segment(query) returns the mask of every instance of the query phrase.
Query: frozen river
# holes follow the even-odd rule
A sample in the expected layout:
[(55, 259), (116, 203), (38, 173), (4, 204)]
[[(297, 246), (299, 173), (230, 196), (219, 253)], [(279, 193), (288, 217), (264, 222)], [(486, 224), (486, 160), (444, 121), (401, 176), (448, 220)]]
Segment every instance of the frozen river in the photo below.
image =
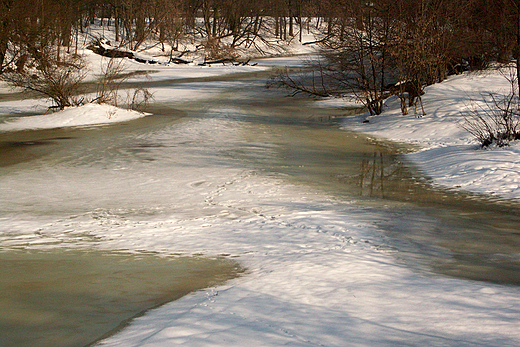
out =
[[(177, 83), (152, 85), (160, 97), (149, 109), (153, 116), (110, 126), (13, 132), (1, 134), (0, 173), (0, 247), (3, 264), (26, 258), (43, 266), (1, 273), (10, 278), (6, 290), (17, 292), (16, 301), (29, 307), (41, 300), (55, 306), (62, 305), (48, 294), (85, 296), (83, 291), (72, 289), (61, 279), (53, 284), (61, 290), (48, 290), (40, 299), (33, 293), (39, 291), (34, 278), (20, 272), (35, 271), (39, 277), (60, 278), (55, 268), (68, 260), (78, 272), (104, 267), (95, 260), (102, 254), (112, 263), (118, 253), (133, 261), (134, 257), (149, 257), (158, 272), (142, 270), (143, 265), (135, 265), (135, 273), (149, 273), (149, 277), (136, 276), (129, 289), (145, 281), (192, 272), (193, 279), (207, 279), (166, 298), (161, 290), (168, 287), (168, 281), (158, 281), (160, 297), (121, 316), (113, 316), (114, 326), (140, 312), (190, 292), (239, 275), (238, 265), (230, 260), (258, 253), (273, 254), (284, 249), (267, 235), (239, 246), (235, 244), (254, 223), (275, 223), (282, 215), (328, 211), (334, 222), (346, 217), (369, 227), (373, 246), (393, 257), (397, 263), (426, 276), (439, 274), (503, 284), (520, 284), (520, 208), (515, 203), (432, 188), (416, 169), (404, 160), (402, 154), (410, 150), (404, 146), (379, 142), (339, 129), (339, 117), (356, 110), (333, 110), (314, 106), (312, 100), (285, 97), (281, 90), (265, 90), (263, 79), (242, 77), (240, 81)], [(1, 337), (17, 323), (42, 332), (33, 309), (11, 311), (0, 321)], [(164, 261), (180, 256), (199, 256), (185, 261), (176, 274), (166, 275)], [(38, 313), (41, 321), (63, 320), (63, 316), (47, 307)], [(203, 95), (194, 99), (177, 97), (176, 91), (189, 87)], [(140, 295), (128, 289), (114, 289), (112, 284), (107, 289), (121, 297)], [(92, 333), (90, 343), (111, 330), (105, 327)], [(93, 255), (83, 270), (77, 264), (86, 254)], [(3, 290), (1, 306), (12, 307), (4, 299), (14, 297)], [(57, 324), (50, 323), (44, 334), (54, 334)], [(102, 273), (122, 271), (115, 266), (98, 270)], [(93, 281), (90, 276), (77, 276), (74, 281)], [(76, 305), (81, 308), (79, 317), (89, 310), (89, 305)], [(228, 226), (234, 230), (224, 237), (220, 231)], [(32, 284), (24, 297), (18, 290)], [(348, 234), (335, 236), (348, 244)], [(197, 239), (189, 238), (192, 230), (197, 230)], [(193, 270), (183, 269), (185, 263), (191, 264)], [(78, 302), (69, 297), (69, 307)], [(214, 265), (200, 256), (211, 257)], [(75, 325), (89, 325), (80, 319)], [(26, 342), (18, 342), (18, 346), (31, 346)], [(132, 266), (123, 270), (132, 273)]]

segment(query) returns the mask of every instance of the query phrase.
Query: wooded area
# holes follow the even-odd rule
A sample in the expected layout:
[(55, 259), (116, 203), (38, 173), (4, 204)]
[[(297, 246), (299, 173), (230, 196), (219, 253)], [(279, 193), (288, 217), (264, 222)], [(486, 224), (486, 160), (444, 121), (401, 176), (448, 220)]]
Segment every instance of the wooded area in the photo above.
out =
[(29, 2), (14, 0), (1, 0), (0, 5), (0, 59), (1, 71), (12, 70), (23, 71), (30, 62), (39, 67), (64, 60), (63, 54), (76, 52), (81, 34), (97, 19), (103, 25), (112, 25), (119, 45), (135, 51), (140, 49), (146, 40), (154, 40), (161, 45), (170, 47), (171, 54), (185, 37), (199, 37), (207, 53), (215, 59), (233, 56), (235, 47), (250, 47), (266, 41), (268, 36), (281, 40), (300, 39), (304, 28), (313, 25), (322, 31), (320, 42), (327, 61), (327, 69), (338, 85), (328, 88), (354, 87), (363, 94), (366, 105), (373, 114), (381, 112), (383, 95), (391, 88), (407, 91), (410, 96), (409, 106), (403, 102), (403, 112), (421, 95), (423, 86), (444, 80), (448, 73), (468, 68), (483, 68), (491, 61), (510, 62), (520, 57), (520, 0), (391, 0), (276, 0), (247, 1), (243, 0), (37, 0)]

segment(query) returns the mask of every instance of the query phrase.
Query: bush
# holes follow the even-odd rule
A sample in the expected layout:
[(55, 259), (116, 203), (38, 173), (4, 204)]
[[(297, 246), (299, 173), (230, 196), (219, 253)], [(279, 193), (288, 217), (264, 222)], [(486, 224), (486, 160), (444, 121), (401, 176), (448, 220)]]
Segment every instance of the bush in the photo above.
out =
[(472, 107), (473, 109), (468, 115), (464, 115), (465, 120), (462, 127), (471, 134), (478, 140), (482, 147), (487, 147), (494, 145), (500, 147), (507, 146), (513, 141), (520, 139), (520, 108), (519, 99), (515, 92), (513, 91), (505, 96), (497, 96), (491, 93), (489, 99), (485, 101), (485, 106)]
[[(101, 77), (98, 81), (97, 87), (96, 96), (91, 102), (95, 102), (101, 104), (109, 104), (118, 107), (122, 104), (133, 110), (140, 111), (147, 106), (149, 102), (153, 99), (153, 95), (147, 89), (142, 87), (131, 89), (125, 89), (124, 84), (133, 74), (129, 73), (125, 73), (124, 59), (120, 58), (106, 58), (109, 60), (102, 60), (102, 73)], [(126, 91), (126, 98), (121, 93), (122, 90)]]
[(109, 58), (102, 64), (102, 75), (96, 86), (96, 96), (92, 99), (85, 97), (86, 85), (82, 83), (88, 72), (85, 62), (79, 55), (67, 55), (60, 61), (49, 59), (52, 54), (42, 55), (41, 58), (33, 60), (22, 69), (13, 69), (5, 71), (0, 77), (13, 86), (20, 87), (26, 91), (31, 91), (49, 98), (56, 104), (51, 108), (63, 109), (69, 106), (78, 106), (89, 102), (104, 103), (113, 105), (126, 104), (129, 109), (142, 110), (154, 96), (145, 88), (126, 89), (126, 98), (119, 94), (130, 74), (125, 73), (124, 60), (120, 58)]
[(85, 64), (82, 58), (76, 55), (67, 55), (61, 60), (50, 58), (54, 54), (43, 54), (37, 59), (31, 62), (32, 68), (27, 69), (7, 70), (2, 75), (2, 79), (15, 86), (20, 87), (27, 91), (32, 91), (49, 98), (55, 103), (55, 107), (61, 109), (70, 106), (78, 106), (84, 102), (84, 97), (81, 96), (82, 92), (82, 82), (86, 76)]

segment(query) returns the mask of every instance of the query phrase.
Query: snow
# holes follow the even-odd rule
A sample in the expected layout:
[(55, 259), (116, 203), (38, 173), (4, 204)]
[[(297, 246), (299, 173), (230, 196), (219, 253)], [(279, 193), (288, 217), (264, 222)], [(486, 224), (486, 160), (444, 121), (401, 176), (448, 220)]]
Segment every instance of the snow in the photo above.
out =
[(75, 127), (100, 125), (118, 122), (123, 122), (143, 117), (146, 115), (145, 113), (118, 108), (114, 106), (103, 104), (95, 104), (91, 103), (78, 107), (70, 107), (58, 112), (41, 115), (21, 117), (12, 119), (4, 123), (0, 124), (0, 131), (12, 131), (32, 129), (44, 129), (66, 127)]
[[(446, 81), (428, 87), (422, 98), (426, 115), (418, 117), (411, 108), (409, 115), (403, 116), (400, 111), (399, 100), (395, 97), (387, 100), (383, 114), (376, 116), (364, 115), (346, 118), (343, 124), (346, 128), (368, 134), (372, 136), (397, 142), (409, 143), (418, 146), (419, 150), (407, 156), (437, 185), (483, 194), (490, 194), (499, 198), (514, 199), (520, 198), (520, 160), (518, 144), (500, 148), (495, 147), (480, 149), (477, 142), (462, 126), (464, 119), (463, 114), (482, 107), (484, 98), (490, 93), (505, 95), (511, 89), (503, 71), (497, 70), (490, 70), (484, 73), (468, 73), (451, 77)], [(325, 106), (329, 101), (321, 101)]]
[(220, 226), (213, 225), (197, 236), (205, 238), (204, 245), (220, 245), (217, 250), (232, 249), (243, 253), (240, 258), (248, 268), (248, 275), (225, 286), (196, 293), (152, 311), (137, 319), (124, 331), (100, 343), (100, 346), (169, 346), (173, 345), (220, 346), (241, 346), (246, 342), (252, 346), (345, 346), (429, 345), (434, 346), (515, 345), (520, 337), (518, 333), (518, 293), (517, 289), (438, 278), (428, 278), (415, 274), (396, 264), (390, 256), (379, 250), (373, 240), (363, 239), (365, 226), (354, 227), (349, 213), (342, 216), (330, 211), (308, 211), (288, 214), (265, 220), (253, 219), (243, 224), (230, 222)]
[[(15, 172), (2, 177), (1, 198), (9, 197), (10, 203), (2, 203), (3, 214), (0, 218), (2, 246), (35, 249), (58, 247), (85, 247), (94, 241), (100, 249), (157, 252), (161, 254), (181, 254), (226, 255), (239, 261), (247, 270), (243, 276), (224, 285), (196, 292), (135, 318), (125, 329), (97, 344), (106, 346), (283, 346), (520, 346), (520, 288), (469, 281), (416, 272), (395, 260), (394, 250), (372, 221), (389, 217), (361, 207), (339, 202), (308, 187), (293, 186), (279, 177), (219, 164), (207, 159), (211, 149), (233, 144), (247, 125), (211, 118), (179, 122), (173, 133), (153, 134), (170, 152), (174, 150), (175, 160), (163, 167), (152, 167), (146, 162), (132, 166), (125, 162), (94, 160), (85, 168), (80, 165), (70, 167), (58, 160), (55, 166)], [(456, 76), (443, 83), (429, 87), (423, 98), (427, 115), (421, 118), (398, 115), (397, 100), (390, 100), (383, 116), (369, 117), (370, 123), (362, 123), (364, 116), (345, 119), (345, 127), (377, 136), (421, 146), (419, 151), (409, 155), (437, 184), (518, 198), (519, 147), (477, 151), (474, 141), (458, 125), (461, 110), (468, 108), (465, 101), (492, 86), (504, 85), (498, 74)], [(102, 105), (87, 105), (43, 116), (17, 117), (0, 124), (1, 131), (49, 127), (82, 126), (134, 119), (145, 115)], [(158, 102), (186, 102), (210, 96), (214, 89), (207, 82), (153, 89)], [(226, 74), (236, 67), (192, 67), (164, 67), (161, 73), (150, 75), (152, 79), (210, 76), (207, 73)], [(63, 200), (83, 212), (61, 216)], [(211, 82), (215, 86), (228, 87), (238, 82)], [(19, 216), (29, 205), (36, 213)], [(0, 108), (9, 109), (14, 104), (0, 103)], [(34, 102), (28, 102), (24, 109), (35, 107)], [(44, 177), (52, 177), (52, 188)], [(36, 202), (31, 192), (39, 192)], [(252, 72), (256, 67), (243, 67)]]
[[(128, 71), (145, 73), (146, 75), (140, 75), (128, 78), (127, 81), (132, 82), (147, 80), (159, 81), (192, 78), (199, 78), (221, 76), (221, 75), (238, 73), (256, 71), (263, 71), (268, 68), (265, 66), (259, 66), (243, 65), (235, 66), (229, 63), (225, 64), (216, 64), (201, 66), (196, 62), (188, 64), (148, 64), (140, 63), (134, 60), (125, 59), (122, 63), (121, 68)], [(88, 57), (90, 73), (89, 80), (99, 78), (106, 69), (109, 59), (96, 54), (86, 49), (81, 52), (84, 56)]]

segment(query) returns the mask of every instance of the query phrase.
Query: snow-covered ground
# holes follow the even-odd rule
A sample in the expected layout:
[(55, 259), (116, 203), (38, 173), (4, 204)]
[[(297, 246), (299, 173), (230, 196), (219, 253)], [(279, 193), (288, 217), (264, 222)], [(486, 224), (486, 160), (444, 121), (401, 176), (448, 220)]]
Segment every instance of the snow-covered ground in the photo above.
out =
[[(371, 221), (384, 217), (347, 203), (341, 203), (307, 187), (293, 186), (279, 177), (223, 165), (208, 159), (207, 151), (235, 143), (247, 128), (246, 124), (208, 117), (181, 122), (167, 133), (155, 133), (151, 139), (163, 145), (152, 150), (172, 161), (163, 167), (149, 167), (148, 162), (136, 163), (100, 159), (82, 168), (58, 160), (55, 166), (15, 172), (2, 177), (0, 196), (5, 214), (0, 216), (1, 246), (34, 248), (83, 247), (96, 240), (97, 248), (179, 254), (227, 255), (239, 261), (248, 270), (243, 276), (222, 286), (193, 293), (136, 318), (122, 331), (100, 342), (100, 346), (401, 346), (520, 346), (520, 288), (468, 281), (415, 272), (395, 260), (392, 250)], [(423, 99), (428, 116), (421, 118), (399, 116), (390, 102), (384, 115), (370, 118), (370, 124), (361, 123), (359, 117), (345, 120), (345, 127), (400, 141), (409, 141), (425, 149), (410, 155), (438, 183), (516, 197), (518, 178), (516, 147), (478, 151), (470, 138), (457, 125), (460, 110), (465, 109), (467, 97), (503, 82), (500, 77), (463, 75), (429, 88)], [(201, 84), (157, 89), (157, 98), (162, 102), (191, 100), (210, 94)], [(91, 202), (100, 207), (82, 213), (56, 218), (46, 213), (50, 202), (59, 207), (63, 199), (85, 210)], [(78, 108), (74, 125), (85, 125), (91, 114)], [(184, 76), (199, 76), (200, 67), (183, 67)], [(15, 123), (31, 129), (33, 117), (22, 117)], [(39, 193), (35, 215), (26, 212), (34, 200), (32, 193)], [(260, 143), (262, 152), (273, 150), (268, 145)], [(170, 72), (166, 71), (157, 75), (161, 80)], [(88, 199), (101, 190), (95, 201)], [(262, 67), (244, 67), (250, 71)], [(65, 126), (61, 121), (54, 126)], [(134, 208), (143, 205), (143, 211)]]
[[(350, 129), (393, 141), (415, 144), (420, 148), (417, 152), (410, 154), (409, 158), (415, 162), (434, 183), (442, 186), (470, 191), (476, 193), (489, 194), (504, 198), (516, 199), (520, 198), (520, 144), (514, 143), (510, 146), (501, 148), (495, 147), (481, 149), (476, 141), (462, 126), (464, 122), (463, 115), (476, 110), (486, 110), (487, 106), (483, 102), (484, 98), (489, 100), (489, 93), (495, 93), (499, 95), (507, 95), (510, 90), (510, 84), (504, 71), (496, 70), (452, 76), (444, 82), (427, 87), (422, 98), (426, 115), (418, 118), (412, 108), (406, 117), (401, 114), (399, 100), (395, 97), (387, 100), (385, 110), (382, 115), (369, 117), (363, 115), (345, 119), (344, 126)], [(325, 106), (329, 101), (323, 101)]]
[(4, 123), (0, 124), (0, 131), (11, 131), (33, 129), (42, 129), (68, 127), (92, 126), (132, 120), (146, 116), (145, 113), (124, 109), (109, 105), (103, 104), (94, 104), (90, 103), (79, 107), (71, 107), (59, 112), (33, 116), (29, 117), (18, 117)]

